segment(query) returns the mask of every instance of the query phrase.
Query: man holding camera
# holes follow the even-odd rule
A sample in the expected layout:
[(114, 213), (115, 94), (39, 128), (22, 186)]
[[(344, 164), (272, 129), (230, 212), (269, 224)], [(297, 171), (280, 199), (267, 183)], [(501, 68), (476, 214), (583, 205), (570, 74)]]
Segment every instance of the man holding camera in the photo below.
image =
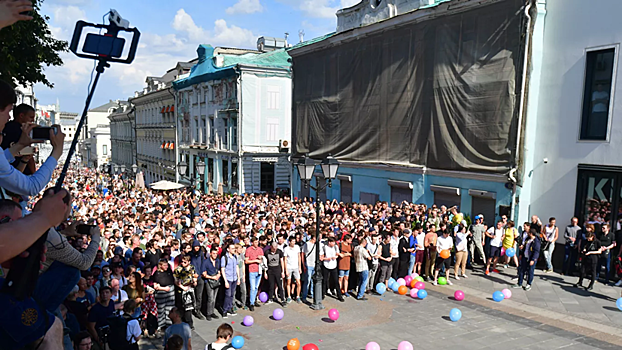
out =
[[(13, 119), (6, 124), (2, 132), (4, 135), (2, 142), (0, 146), (3, 149), (9, 149), (14, 144), (19, 142), (22, 134), (22, 128), (27, 125), (33, 124), (35, 119), (35, 109), (31, 106), (23, 103), (13, 108)], [(34, 152), (34, 148), (29, 146), (20, 151), (20, 157), (15, 157), (15, 161), (11, 164), (26, 175), (32, 175), (35, 171), (35, 164), (32, 156)]]

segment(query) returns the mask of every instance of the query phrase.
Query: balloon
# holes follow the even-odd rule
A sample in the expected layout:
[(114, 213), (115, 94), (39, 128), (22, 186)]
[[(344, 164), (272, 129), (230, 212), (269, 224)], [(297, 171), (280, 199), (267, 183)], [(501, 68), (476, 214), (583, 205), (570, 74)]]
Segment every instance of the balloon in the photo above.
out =
[(388, 287), (388, 289), (393, 290), (394, 286), (397, 282), (391, 282), (389, 281), (387, 285)]
[(419, 290), (415, 288), (414, 288), (410, 290), (410, 295), (412, 298), (416, 298), (417, 296), (417, 294)]
[(282, 309), (278, 308), (273, 311), (273, 318), (276, 320), (281, 320), (284, 316), (284, 311)]
[(380, 347), (378, 343), (374, 342), (370, 342), (366, 345), (365, 350), (380, 350)]
[(299, 350), (300, 348), (300, 342), (297, 338), (293, 338), (289, 340), (287, 344), (287, 350)]
[(446, 285), (447, 283), (447, 281), (445, 277), (439, 277), (438, 280), (438, 284), (441, 285)]
[(413, 346), (410, 342), (406, 341), (401, 341), (398, 346), (398, 350), (413, 350)]
[(444, 250), (440, 252), (440, 256), (442, 259), (446, 259), (450, 257), (450, 255), (451, 255), (449, 250)]
[(427, 291), (423, 289), (422, 289), (418, 291), (417, 295), (419, 299), (425, 299), (427, 296)]
[(397, 281), (397, 282), (399, 285), (400, 286), (405, 286), (406, 284), (405, 280), (403, 278), (399, 278)]
[(413, 279), (414, 278), (409, 275), (408, 274), (405, 278), (404, 276), (405, 284), (406, 286), (410, 286), (410, 284)]
[(319, 350), (318, 346), (312, 343), (304, 345), (302, 349), (305, 350)]
[(338, 310), (333, 308), (328, 311), (328, 315), (330, 319), (334, 321), (338, 320), (339, 316), (339, 312)]
[(417, 273), (413, 273), (411, 276), (413, 279), (419, 276), (419, 274)]
[(424, 282), (424, 281), (423, 277), (419, 276), (415, 277), (415, 280), (420, 282)]
[(243, 324), (248, 327), (252, 326), (254, 323), (254, 318), (252, 316), (248, 315), (246, 316), (245, 316), (243, 320)]
[(409, 282), (409, 286), (412, 288), (415, 288), (416, 283), (420, 282), (415, 279), (412, 279), (410, 283)]
[(620, 298), (618, 298), (616, 302), (616, 307), (617, 305), (618, 309), (622, 311), (622, 297)]
[(425, 283), (421, 281), (419, 281), (415, 284), (415, 288), (420, 290), (425, 289)]
[(390, 279), (389, 277), (388, 284), (390, 286), (395, 282), (397, 281), (395, 279), (391, 277)]
[(504, 294), (500, 291), (495, 291), (492, 296), (494, 301), (497, 302), (501, 302), (505, 298)]
[(243, 337), (241, 336), (236, 336), (232, 339), (231, 344), (235, 349), (239, 349), (243, 347), (245, 342)]
[(456, 308), (454, 308), (450, 310), (449, 316), (451, 321), (456, 322), (460, 320), (462, 316), (462, 314), (460, 310)]
[(405, 286), (399, 286), (398, 291), (398, 292), (400, 295), (404, 295), (408, 292), (408, 288)]
[(463, 291), (459, 290), (457, 290), (456, 292), (455, 290), (454, 296), (455, 300), (460, 301), (464, 300), (464, 298), (465, 296)]
[(504, 299), (510, 299), (512, 295), (512, 294), (511, 290), (510, 290), (506, 288), (507, 289), (503, 289), (502, 292), (504, 296)]
[(376, 292), (381, 295), (385, 293), (387, 288), (384, 283), (378, 283), (376, 286)]
[(514, 256), (515, 254), (515, 250), (514, 248), (510, 248), (505, 251), (506, 256), (510, 257), (510, 258)]
[(397, 283), (393, 283), (392, 286), (392, 288), (391, 288), (393, 292), (398, 292), (400, 285)]
[(265, 292), (261, 292), (259, 296), (259, 300), (263, 303), (267, 302), (268, 300), (268, 294)]
[(505, 248), (502, 247), (501, 250), (501, 256), (505, 255), (506, 251)]

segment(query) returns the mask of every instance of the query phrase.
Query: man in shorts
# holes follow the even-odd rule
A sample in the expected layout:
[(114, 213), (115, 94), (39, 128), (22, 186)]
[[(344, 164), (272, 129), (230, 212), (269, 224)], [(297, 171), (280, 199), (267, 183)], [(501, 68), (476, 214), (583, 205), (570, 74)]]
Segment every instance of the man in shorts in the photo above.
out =
[(500, 272), (496, 269), (496, 265), (501, 254), (501, 250), (504, 234), (504, 225), (503, 221), (498, 221), (496, 227), (492, 227), (486, 231), (486, 236), (490, 238), (490, 255), (487, 262), (485, 274), (488, 275), (490, 274), (490, 265), (493, 264), (493, 272), (499, 273)]
[(440, 253), (445, 250), (451, 251), (454, 245), (453, 243), (453, 239), (450, 235), (451, 229), (448, 228), (443, 231), (442, 235), (437, 239), (437, 243), (436, 248), (438, 253), (435, 264), (434, 277), (433, 284), (437, 285), (438, 276), (441, 269), (443, 266), (445, 269), (445, 277), (448, 285), (453, 285), (449, 278), (449, 271), (451, 264), (451, 255), (447, 258), (442, 258)]
[[(289, 245), (284, 248), (283, 252), (286, 262), (287, 294), (288, 292), (287, 303), (291, 303), (293, 296), (293, 289), (296, 288), (296, 295), (295, 299), (297, 303), (301, 303), (300, 294), (301, 287), (300, 278), (301, 271), (300, 246), (296, 244), (295, 236), (291, 236), (289, 240)], [(294, 280), (295, 285), (292, 285), (292, 279)]]

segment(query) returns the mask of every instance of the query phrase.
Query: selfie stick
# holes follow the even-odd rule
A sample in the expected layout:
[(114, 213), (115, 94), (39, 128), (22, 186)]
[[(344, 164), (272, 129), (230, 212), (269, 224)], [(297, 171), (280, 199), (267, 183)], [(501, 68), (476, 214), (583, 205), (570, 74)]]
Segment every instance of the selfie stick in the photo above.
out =
[[(97, 73), (87, 97), (84, 109), (75, 134), (60, 175), (54, 188), (55, 193), (60, 191), (65, 178), (81, 132), (84, 126), (89, 107), (101, 74), (103, 73), (105, 68), (110, 67), (109, 62), (131, 63), (134, 58), (140, 34), (137, 29), (128, 30), (120, 27), (113, 21), (108, 25), (91, 24), (80, 20), (76, 25), (70, 49), (79, 57), (98, 59), (98, 63), (96, 69)], [(24, 258), (18, 256), (13, 259), (11, 268), (3, 286), (1, 292), (9, 294), (18, 300), (22, 300), (27, 297), (31, 296), (35, 289), (39, 274), (41, 256), (43, 253), (49, 229), (32, 245), (27, 250), (28, 256)], [(77, 53), (77, 47), (83, 27), (107, 28), (107, 33), (103, 36), (116, 38), (119, 31), (123, 31), (134, 32), (132, 43), (128, 57), (126, 60), (115, 59), (109, 55), (101, 53), (94, 55), (86, 55)], [(70, 205), (68, 195), (63, 198), (66, 205)], [(111, 47), (108, 53), (112, 51)]]

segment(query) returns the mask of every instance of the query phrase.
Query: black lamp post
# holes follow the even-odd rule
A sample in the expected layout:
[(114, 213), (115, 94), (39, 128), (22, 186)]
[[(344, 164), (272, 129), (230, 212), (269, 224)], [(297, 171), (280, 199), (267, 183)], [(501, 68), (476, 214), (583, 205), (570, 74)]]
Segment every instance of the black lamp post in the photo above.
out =
[[(195, 174), (197, 173), (201, 176), (203, 176), (205, 172), (205, 163), (206, 162), (200, 161), (196, 163)], [(188, 168), (187, 162), (183, 161), (179, 163), (178, 163), (177, 167), (180, 175), (185, 176), (185, 175)], [(196, 177), (195, 175), (191, 176), (190, 175), (191, 186), (194, 190), (195, 187)]]
[(320, 242), (321, 238), (319, 221), (320, 217), (319, 193), (327, 187), (332, 187), (332, 180), (335, 179), (339, 165), (338, 161), (330, 155), (321, 162), (321, 166), (324, 177), (327, 181), (322, 185), (314, 186), (310, 185), (316, 166), (318, 163), (306, 156), (300, 159), (296, 164), (300, 178), (305, 187), (309, 187), (316, 191), (316, 241), (315, 245), (316, 256), (315, 269), (313, 277), (314, 285), (314, 294), (312, 310), (321, 310), (325, 308), (322, 303), (322, 292), (323, 294), (322, 283), (323, 278), (321, 272), (320, 249)]
[(135, 164), (133, 164), (132, 167), (131, 167), (134, 174), (137, 174), (138, 166)]

